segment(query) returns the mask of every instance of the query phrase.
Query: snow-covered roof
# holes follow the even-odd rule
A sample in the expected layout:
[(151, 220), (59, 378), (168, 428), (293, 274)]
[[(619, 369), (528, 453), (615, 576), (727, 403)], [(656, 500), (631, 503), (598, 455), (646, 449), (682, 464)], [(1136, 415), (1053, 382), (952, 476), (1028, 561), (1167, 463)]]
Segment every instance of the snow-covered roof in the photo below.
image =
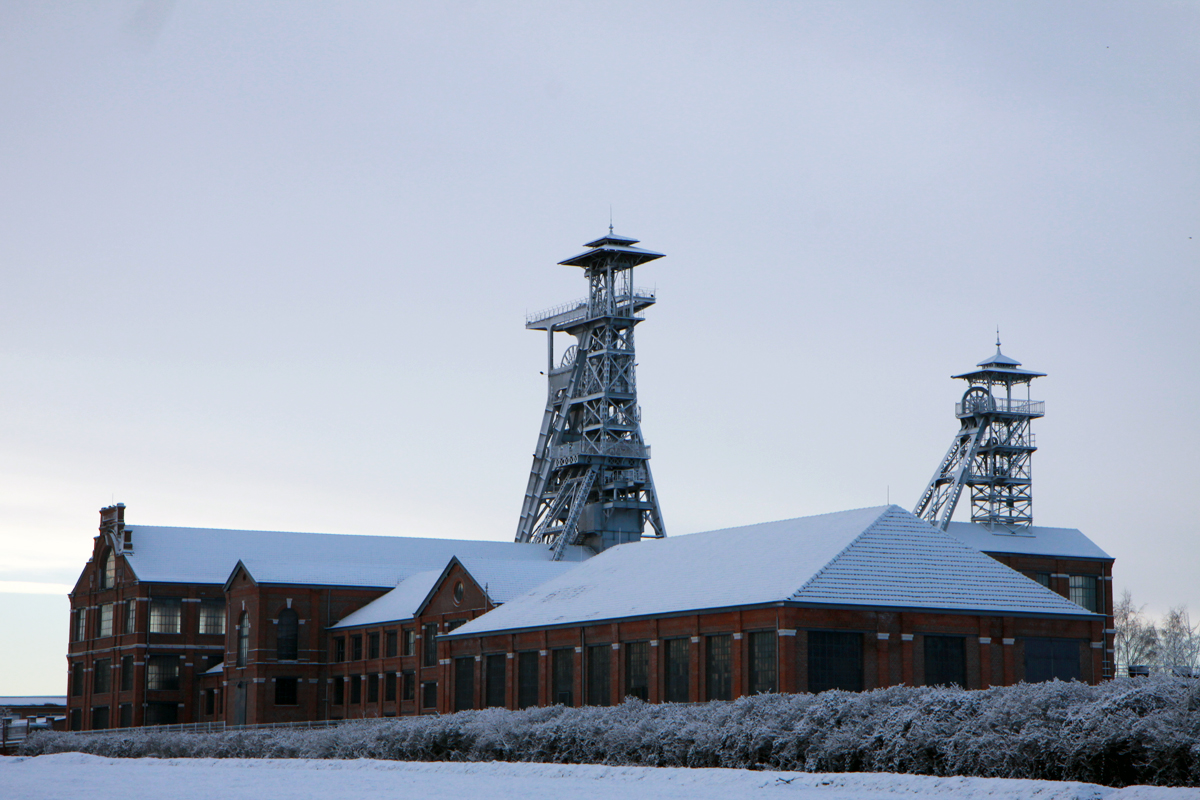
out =
[(469, 636), (500, 631), (785, 602), (847, 606), (918, 608), (1026, 614), (1092, 616), (1089, 612), (894, 505), (761, 524), (616, 546), (455, 630), (451, 636)]
[(1113, 560), (1111, 556), (1100, 548), (1078, 529), (1037, 526), (1006, 526), (964, 522), (950, 522), (946, 531), (966, 544), (986, 553), (1041, 555), (1074, 558)]
[[(480, 586), (485, 588), (492, 603), (501, 604), (525, 593), (539, 585), (576, 567), (581, 562), (565, 562), (473, 558), (458, 559), (463, 567)], [(352, 613), (332, 627), (345, 628), (387, 623), (411, 619), (416, 616), (446, 570), (426, 571), (410, 576), (389, 592)]]
[(66, 706), (67, 702), (67, 696), (0, 696), (0, 707), (17, 706)]
[[(354, 586), (390, 588), (417, 572), (444, 568), (451, 557), (546, 562), (553, 556), (547, 546), (541, 544), (473, 540), (165, 527), (134, 525), (126, 528), (132, 531), (133, 552), (125, 554), (138, 579), (145, 582), (223, 584), (240, 560), (259, 583)], [(588, 555), (584, 548), (571, 548), (566, 558), (578, 560)]]
[(224, 662), (221, 662), (206, 670), (205, 670), (203, 674), (223, 674), (224, 668)]

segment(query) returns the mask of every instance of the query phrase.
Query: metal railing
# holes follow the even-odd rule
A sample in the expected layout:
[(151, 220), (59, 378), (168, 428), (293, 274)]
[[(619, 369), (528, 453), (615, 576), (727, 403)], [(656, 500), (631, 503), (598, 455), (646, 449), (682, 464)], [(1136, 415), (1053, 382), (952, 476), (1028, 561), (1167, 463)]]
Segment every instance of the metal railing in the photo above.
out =
[(550, 455), (553, 460), (560, 461), (569, 461), (585, 455), (622, 457), (623, 458), (649, 458), (649, 447), (640, 443), (631, 441), (614, 441), (597, 443), (584, 440), (550, 447)]
[(963, 402), (956, 402), (955, 407), (956, 417), (962, 417), (980, 413), (1007, 413), (1034, 416), (1045, 416), (1045, 401), (1036, 401), (999, 398), (972, 398), (965, 411)]
[(336, 727), (344, 724), (365, 722), (376, 723), (396, 718), (390, 717), (357, 718), (250, 724), (237, 725), (219, 721), (192, 723), (184, 723), (82, 731), (66, 731), (75, 736), (96, 736), (137, 733), (217, 733), (229, 731), (241, 731), (283, 729), (316, 729)]
[[(526, 314), (526, 325), (544, 321), (559, 316), (563, 316), (562, 324), (586, 318), (588, 314), (588, 298), (576, 299), (541, 311)], [(632, 299), (627, 294), (617, 297), (617, 307), (618, 311), (634, 306), (655, 302), (656, 296), (656, 289), (635, 288)], [(640, 313), (631, 311), (630, 316), (641, 317)]]

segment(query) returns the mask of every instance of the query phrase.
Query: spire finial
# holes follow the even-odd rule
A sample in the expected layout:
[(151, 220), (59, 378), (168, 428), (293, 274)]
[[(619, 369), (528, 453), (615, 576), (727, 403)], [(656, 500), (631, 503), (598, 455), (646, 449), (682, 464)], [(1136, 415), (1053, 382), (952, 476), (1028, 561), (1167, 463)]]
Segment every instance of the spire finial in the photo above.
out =
[(613, 235), (613, 225), (612, 210), (612, 206), (610, 203), (610, 219), (609, 230), (610, 236)]
[(996, 341), (997, 353), (1000, 353), (1001, 344), (1000, 337), (999, 327), (997, 325), (996, 332)]

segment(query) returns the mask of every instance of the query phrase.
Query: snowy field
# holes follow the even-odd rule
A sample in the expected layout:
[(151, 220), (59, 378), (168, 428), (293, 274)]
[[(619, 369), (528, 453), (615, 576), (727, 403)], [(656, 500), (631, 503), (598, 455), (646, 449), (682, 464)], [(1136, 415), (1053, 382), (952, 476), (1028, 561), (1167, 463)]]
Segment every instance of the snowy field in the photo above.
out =
[(793, 800), (890, 800), (928, 798), (1074, 800), (1178, 800), (1200, 797), (1200, 789), (1148, 787), (1111, 788), (1081, 783), (980, 778), (941, 778), (909, 775), (785, 773), (722, 769), (694, 769), (512, 763), (423, 763), (359, 760), (267, 759), (109, 759), (74, 752), (26, 758), (0, 757), (0, 799), (61, 800), (78, 797), (119, 797), (123, 800), (328, 800), (347, 797), (356, 800), (393, 800), (397, 798), (464, 797), (522, 800), (532, 797), (554, 797), (558, 800), (630, 800), (634, 798), (685, 798), (689, 800), (735, 800), (739, 798), (777, 798)]

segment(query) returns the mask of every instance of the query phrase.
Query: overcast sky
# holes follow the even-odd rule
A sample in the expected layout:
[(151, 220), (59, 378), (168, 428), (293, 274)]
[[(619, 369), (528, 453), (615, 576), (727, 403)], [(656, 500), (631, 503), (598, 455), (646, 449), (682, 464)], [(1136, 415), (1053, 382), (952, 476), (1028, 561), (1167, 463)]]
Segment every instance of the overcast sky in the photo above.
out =
[(508, 540), (513, 536), (544, 402), (544, 338), (524, 329), (524, 314), (584, 295), (580, 270), (555, 265), (613, 225), (668, 257), (639, 269), (638, 284), (657, 287), (659, 300), (638, 330), (640, 402), (667, 531), (674, 534), (893, 502), (912, 508), (958, 427), (952, 407), (965, 386), (948, 378), (990, 355), (999, 325), (1005, 353), (1044, 373), (1032, 394), (1048, 403), (1033, 461), (1036, 523), (1080, 528), (1116, 559), (1116, 586), (1156, 613), (1184, 602), (1200, 617), (1197, 530), (1200, 436), (1200, 4), (1180, 2), (980, 3), (382, 3), (6, 2), (0, 8), (0, 552), (0, 694), (66, 692), (67, 591), (90, 554), (100, 506), (124, 501), (130, 523)]

